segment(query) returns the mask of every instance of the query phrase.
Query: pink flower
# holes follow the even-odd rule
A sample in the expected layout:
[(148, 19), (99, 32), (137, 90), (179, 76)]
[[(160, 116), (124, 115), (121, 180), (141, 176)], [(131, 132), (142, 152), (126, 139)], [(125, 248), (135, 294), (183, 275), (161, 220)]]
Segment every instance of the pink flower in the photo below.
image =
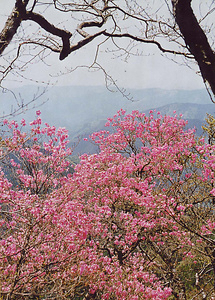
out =
[[(186, 122), (176, 116), (172, 117), (159, 115), (149, 117), (136, 111), (127, 114), (121, 109), (113, 118), (109, 118), (109, 125), (113, 130), (94, 133), (90, 139), (101, 148), (98, 154), (83, 154), (74, 170), (69, 169), (71, 151), (68, 147), (68, 132), (63, 128), (58, 129), (47, 124), (43, 127), (39, 111), (35, 112), (38, 117), (32, 124), (33, 128), (29, 133), (21, 131), (15, 121), (11, 122), (11, 136), (4, 140), (2, 155), (12, 171), (8, 178), (12, 177), (12, 185), (2, 170), (0, 174), (0, 204), (2, 219), (0, 223), (4, 233), (0, 241), (0, 268), (4, 266), (4, 271), (0, 273), (1, 283), (0, 292), (8, 288), (16, 275), (17, 279), (16, 290), (27, 290), (30, 294), (36, 286), (47, 286), (49, 279), (54, 283), (62, 282), (57, 287), (66, 294), (72, 283), (87, 288), (89, 293), (98, 295), (101, 299), (131, 300), (168, 299), (172, 291), (165, 287), (168, 283), (160, 272), (166, 265), (157, 257), (161, 254), (170, 253), (172, 248), (177, 253), (171, 256), (176, 273), (179, 262), (177, 258), (182, 256), (184, 250), (184, 261), (192, 259), (199, 248), (203, 252), (214, 231), (215, 223), (213, 215), (207, 213), (211, 198), (215, 191), (211, 186), (214, 181), (214, 148), (203, 141), (199, 144), (192, 131), (185, 131)], [(201, 212), (206, 208), (206, 213), (198, 215), (195, 202), (200, 200)], [(26, 253), (26, 259), (20, 260), (22, 253)], [(20, 262), (20, 272), (16, 272), (18, 262)], [(190, 232), (188, 219), (191, 223), (193, 232)], [(197, 263), (194, 268), (199, 272)], [(21, 124), (26, 124), (22, 119)], [(196, 218), (194, 223), (191, 218)]]
[(26, 122), (25, 119), (22, 119), (21, 121), (21, 125), (24, 126), (26, 126)]

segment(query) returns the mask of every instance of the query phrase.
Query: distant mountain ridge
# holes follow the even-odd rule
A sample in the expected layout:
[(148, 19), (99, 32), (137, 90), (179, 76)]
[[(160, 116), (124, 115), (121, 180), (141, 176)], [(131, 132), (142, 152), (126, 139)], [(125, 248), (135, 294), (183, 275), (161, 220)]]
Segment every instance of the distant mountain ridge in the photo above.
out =
[[(82, 127), (83, 123), (101, 120), (111, 116), (116, 113), (116, 111), (122, 108), (130, 112), (137, 109), (143, 111), (160, 107), (168, 104), (177, 103), (182, 103), (211, 104), (208, 94), (205, 90), (173, 90), (151, 89), (134, 89), (125, 91), (133, 98), (133, 102), (124, 98), (120, 92), (114, 93), (109, 92), (105, 87), (96, 86), (55, 86), (48, 89), (48, 91), (36, 100), (30, 107), (36, 104), (36, 108), (25, 111), (24, 117), (30, 121), (35, 113), (35, 109), (40, 109), (42, 113), (42, 117), (48, 122), (53, 125), (67, 127), (70, 131), (75, 132)], [(16, 89), (13, 91), (17, 96), (19, 101), (29, 102), (33, 97), (33, 95), (38, 95), (38, 88), (34, 86), (23, 86), (22, 88)], [(12, 93), (8, 92), (6, 93), (0, 93), (0, 115), (1, 117), (4, 111), (6, 113), (11, 111), (11, 106), (15, 106), (16, 102)], [(38, 106), (44, 102), (44, 105)], [(41, 86), (41, 93), (43, 89)], [(17, 117), (22, 118), (23, 116)]]
[[(183, 118), (188, 120), (190, 127), (196, 126), (197, 132), (201, 133), (201, 125), (207, 113), (215, 114), (215, 105), (211, 103), (208, 95), (205, 90), (173, 90), (151, 89), (137, 89), (127, 90), (127, 94), (130, 93), (130, 97), (134, 97), (132, 102), (123, 97), (121, 93), (111, 93), (104, 87), (96, 86), (71, 86), (57, 87), (51, 87), (46, 94), (44, 94), (35, 101), (36, 107), (28, 110), (23, 114), (16, 117), (17, 121), (24, 117), (28, 123), (34, 118), (36, 110), (40, 109), (42, 113), (42, 120), (50, 124), (59, 127), (65, 127), (69, 130), (71, 142), (77, 140), (77, 136), (86, 136), (93, 132), (102, 129), (106, 121), (107, 117), (112, 117), (118, 110), (122, 108), (129, 112), (133, 110), (137, 110), (148, 113), (149, 109), (155, 109), (163, 114), (172, 114), (174, 110), (179, 114), (183, 113)], [(0, 116), (4, 113), (10, 112), (12, 106), (15, 102), (12, 93), (0, 93)], [(14, 93), (20, 97), (20, 101), (30, 101), (34, 95), (37, 95), (38, 91), (36, 87), (32, 86), (26, 86), (14, 90)], [(81, 151), (76, 150), (83, 153), (82, 141), (81, 144)], [(50, 100), (45, 102), (48, 98)], [(44, 101), (45, 103), (40, 106)]]
[[(187, 103), (170, 103), (172, 104), (165, 105), (157, 108), (156, 110), (162, 112), (162, 114), (167, 115), (172, 115), (174, 110), (178, 113), (183, 114), (183, 118), (188, 119), (198, 119), (203, 120), (205, 117), (207, 113), (214, 114), (215, 112), (215, 105), (213, 104), (207, 104)], [(147, 112), (149, 112), (149, 110), (144, 111)]]

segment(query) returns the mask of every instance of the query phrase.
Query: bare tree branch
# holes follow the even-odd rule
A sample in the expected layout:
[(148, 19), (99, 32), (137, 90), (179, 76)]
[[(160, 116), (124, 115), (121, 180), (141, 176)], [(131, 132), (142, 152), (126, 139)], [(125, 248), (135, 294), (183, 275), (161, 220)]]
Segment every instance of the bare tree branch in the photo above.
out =
[[(207, 6), (208, 10), (201, 13), (201, 8), (199, 8), (200, 13), (203, 17), (198, 20), (193, 11), (191, 6), (192, 0), (172, 0), (169, 2), (166, 0), (158, 7), (149, 1), (143, 4), (136, 0), (131, 2), (126, 0), (122, 0), (120, 3), (113, 0), (97, 0), (91, 1), (83, 0), (63, 1), (55, 0), (45, 3), (35, 0), (31, 2), (28, 0), (14, 0), (15, 4), (14, 8), (0, 34), (0, 56), (13, 41), (14, 37), (22, 23), (25, 21), (32, 21), (45, 31), (41, 34), (39, 30), (36, 36), (33, 32), (27, 33), (27, 39), (25, 35), (25, 27), (19, 40), (15, 47), (23, 43), (27, 42), (47, 48), (53, 52), (59, 53), (59, 59), (63, 60), (71, 54), (89, 44), (98, 37), (100, 38), (98, 43), (106, 42), (108, 38), (112, 38), (112, 46), (116, 48), (115, 39), (127, 39), (142, 44), (154, 44), (161, 52), (174, 57), (184, 57), (186, 61), (196, 62), (199, 67), (201, 75), (208, 88), (215, 96), (215, 55), (212, 47), (214, 42), (213, 33), (213, 24), (207, 26), (207, 31), (204, 31), (204, 26), (208, 18), (210, 18), (215, 9), (212, 4)], [(63, 14), (69, 16), (69, 23), (63, 18), (64, 25), (60, 26), (57, 22), (48, 21), (46, 8), (55, 10), (59, 15)], [(112, 51), (109, 46), (108, 41), (108, 52)], [(4, 68), (9, 71), (8, 65)], [(58, 38), (62, 39), (60, 45)], [(30, 55), (34, 55), (34, 49), (31, 53)], [(46, 7), (42, 12), (41, 7)], [(126, 52), (130, 51), (126, 48)], [(9, 60), (13, 60), (14, 56)]]
[(136, 41), (143, 43), (154, 44), (164, 53), (170, 53), (176, 55), (182, 55), (188, 58), (193, 58), (193, 56), (190, 56), (189, 53), (185, 54), (187, 53), (172, 50), (163, 48), (160, 43), (154, 40), (150, 40), (141, 38), (130, 34), (129, 33), (119, 34), (113, 33), (109, 33), (105, 31), (103, 34), (106, 36), (108, 36), (114, 38), (125, 38), (123, 37), (129, 38)]
[(61, 38), (62, 38), (62, 42), (63, 44), (62, 49), (60, 55), (60, 60), (63, 60), (70, 52), (69, 53), (70, 45), (70, 38), (72, 35), (73, 34), (68, 31), (64, 30), (58, 28), (51, 24), (42, 16), (31, 11), (30, 12), (26, 12), (25, 19), (26, 20), (31, 20), (35, 22), (39, 25), (46, 31), (52, 34)]

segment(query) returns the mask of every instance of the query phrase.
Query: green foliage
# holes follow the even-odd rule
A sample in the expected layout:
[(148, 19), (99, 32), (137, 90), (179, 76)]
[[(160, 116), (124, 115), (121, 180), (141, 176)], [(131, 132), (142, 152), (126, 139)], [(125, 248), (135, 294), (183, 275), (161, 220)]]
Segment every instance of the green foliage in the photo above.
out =
[(202, 128), (205, 133), (207, 134), (208, 138), (208, 143), (212, 145), (214, 145), (215, 143), (215, 120), (214, 116), (210, 115), (212, 114), (207, 114), (207, 117), (205, 121), (206, 121), (206, 124), (203, 124)]

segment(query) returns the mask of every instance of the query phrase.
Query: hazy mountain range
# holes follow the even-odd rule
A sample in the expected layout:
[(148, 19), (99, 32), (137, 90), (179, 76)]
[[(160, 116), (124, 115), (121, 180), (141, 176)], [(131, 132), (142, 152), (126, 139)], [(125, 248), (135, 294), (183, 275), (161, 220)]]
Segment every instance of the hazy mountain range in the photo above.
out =
[[(17, 101), (21, 107), (23, 103), (30, 102), (34, 96), (39, 98), (30, 105), (27, 110), (23, 113), (17, 116), (16, 119), (25, 118), (28, 122), (34, 118), (36, 110), (41, 109), (43, 121), (58, 127), (66, 127), (69, 131), (71, 140), (74, 141), (77, 136), (84, 137), (95, 131), (99, 130), (103, 128), (107, 118), (112, 116), (121, 108), (125, 109), (129, 112), (136, 110), (147, 112), (151, 109), (155, 109), (163, 114), (172, 114), (175, 109), (178, 114), (183, 113), (183, 118), (189, 120), (189, 127), (197, 126), (197, 133), (201, 134), (201, 125), (207, 113), (215, 115), (215, 105), (211, 103), (208, 95), (205, 90), (173, 90), (151, 89), (135, 89), (126, 91), (128, 98), (133, 100), (129, 100), (120, 93), (109, 92), (105, 87), (81, 86), (51, 87), (44, 95), (42, 87), (38, 90), (35, 86), (24, 86), (23, 88), (13, 90), (17, 98), (15, 101), (14, 95), (9, 92), (0, 93), (0, 117), (4, 114), (9, 114), (11, 110), (16, 109)], [(84, 144), (82, 141), (76, 149), (76, 153), (93, 152), (92, 146)], [(39, 97), (40, 93), (43, 94)]]

